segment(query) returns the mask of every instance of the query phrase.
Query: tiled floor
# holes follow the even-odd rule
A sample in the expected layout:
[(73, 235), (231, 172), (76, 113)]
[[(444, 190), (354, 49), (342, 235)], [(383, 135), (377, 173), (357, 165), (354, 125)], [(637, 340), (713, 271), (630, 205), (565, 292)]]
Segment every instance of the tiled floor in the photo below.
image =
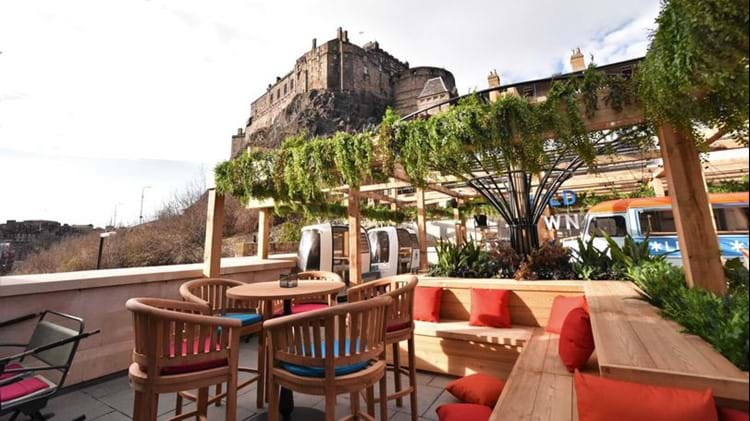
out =
[[(133, 393), (130, 389), (126, 375), (116, 377), (67, 392), (50, 401), (45, 412), (55, 412), (55, 421), (68, 421), (85, 414), (87, 420), (110, 421), (129, 420), (132, 416)], [(457, 401), (443, 389), (451, 377), (433, 375), (429, 373), (419, 372), (417, 376), (418, 404), (420, 420), (437, 420), (435, 410), (440, 404)], [(266, 411), (256, 409), (255, 398), (255, 384), (241, 390), (238, 399), (238, 420), (253, 420), (257, 414)], [(240, 365), (255, 367), (257, 359), (257, 347), (254, 339), (250, 343), (242, 345)], [(410, 421), (410, 405), (407, 397), (404, 402), (404, 406), (399, 408), (394, 401), (389, 402), (390, 419), (398, 421)], [(174, 413), (175, 405), (175, 394), (160, 395), (159, 406), (160, 419), (166, 419)], [(295, 393), (295, 403), (298, 406), (312, 407), (324, 410), (324, 402), (322, 397)], [(336, 416), (340, 418), (350, 413), (348, 395), (339, 395)], [(224, 420), (224, 408), (212, 406), (209, 412), (209, 420)], [(2, 416), (0, 421), (7, 421), (11, 416)], [(389, 388), (393, 385), (389, 372)], [(403, 378), (404, 385), (408, 383), (408, 379)]]

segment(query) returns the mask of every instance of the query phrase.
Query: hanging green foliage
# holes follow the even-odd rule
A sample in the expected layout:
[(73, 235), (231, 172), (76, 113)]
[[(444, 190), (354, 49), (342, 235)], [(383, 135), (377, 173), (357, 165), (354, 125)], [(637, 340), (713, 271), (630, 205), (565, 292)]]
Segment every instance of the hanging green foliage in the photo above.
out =
[(749, 23), (749, 6), (747, 0), (670, 0), (665, 2), (657, 19), (658, 29), (654, 34), (648, 53), (638, 72), (638, 87), (644, 110), (653, 121), (668, 121), (684, 132), (692, 133), (700, 139), (697, 128), (704, 127), (720, 128), (736, 135), (747, 144), (749, 87), (748, 56), (750, 34)]

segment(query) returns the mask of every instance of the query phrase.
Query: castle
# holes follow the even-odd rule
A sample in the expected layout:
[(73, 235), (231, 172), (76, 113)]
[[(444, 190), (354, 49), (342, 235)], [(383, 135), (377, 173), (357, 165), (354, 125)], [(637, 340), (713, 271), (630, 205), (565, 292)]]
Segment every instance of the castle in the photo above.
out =
[(240, 128), (232, 138), (232, 157), (248, 146), (276, 147), (287, 136), (301, 130), (307, 131), (311, 135), (327, 135), (338, 130), (355, 131), (379, 122), (386, 107), (390, 106), (398, 113), (403, 116), (456, 96), (457, 92), (453, 75), (445, 69), (434, 67), (410, 67), (408, 62), (402, 62), (382, 49), (377, 42), (369, 42), (360, 47), (350, 42), (347, 31), (339, 27), (336, 38), (319, 46), (314, 38), (311, 49), (297, 59), (293, 69), (268, 86), (266, 92), (251, 103), (250, 116), (244, 129)]

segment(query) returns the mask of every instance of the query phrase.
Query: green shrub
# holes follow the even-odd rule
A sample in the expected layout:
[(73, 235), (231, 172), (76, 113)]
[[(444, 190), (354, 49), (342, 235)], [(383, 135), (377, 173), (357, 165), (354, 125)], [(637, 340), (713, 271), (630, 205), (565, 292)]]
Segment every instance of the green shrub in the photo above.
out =
[(498, 275), (499, 267), (498, 263), (487, 251), (483, 250), (473, 242), (466, 242), (465, 244), (459, 245), (446, 241), (441, 240), (436, 246), (438, 261), (437, 265), (432, 266), (430, 270), (430, 275), (435, 276), (448, 276), (466, 278), (492, 278)]
[(502, 278), (512, 278), (522, 262), (522, 257), (517, 253), (513, 247), (506, 243), (496, 243), (491, 246), (489, 252), (490, 256), (495, 262), (497, 269), (497, 275)]
[(725, 263), (724, 270), (727, 281), (728, 289), (730, 293), (741, 293), (748, 294), (749, 287), (748, 286), (750, 274), (740, 258), (734, 258), (729, 260)]
[(575, 279), (576, 275), (573, 270), (570, 262), (571, 258), (570, 251), (557, 242), (546, 242), (539, 249), (535, 250), (529, 255), (528, 260), (522, 263), (515, 275), (515, 279), (520, 280), (546, 280), (569, 279)]
[(612, 270), (613, 262), (608, 253), (609, 248), (601, 250), (594, 246), (595, 238), (593, 235), (588, 241), (584, 241), (580, 238), (577, 239), (578, 246), (576, 250), (572, 251), (573, 258), (572, 269), (580, 279), (587, 280), (599, 280), (614, 279)]
[(607, 234), (603, 233), (608, 244), (610, 255), (612, 259), (612, 263), (613, 279), (622, 279), (627, 275), (628, 269), (648, 262), (665, 262), (665, 255), (660, 255), (655, 256), (650, 254), (648, 236), (641, 242), (636, 242), (630, 235), (626, 235), (624, 239), (624, 244), (621, 246)]
[(682, 269), (671, 265), (662, 259), (643, 262), (637, 266), (630, 266), (627, 270), (627, 277), (643, 290), (649, 302), (660, 308), (663, 315), (677, 322), (684, 328), (685, 332), (699, 336), (708, 342), (719, 352), (743, 370), (748, 370), (748, 353), (750, 346), (748, 331), (749, 318), (748, 297), (747, 291), (737, 288), (726, 297), (722, 297), (704, 289), (687, 287)]

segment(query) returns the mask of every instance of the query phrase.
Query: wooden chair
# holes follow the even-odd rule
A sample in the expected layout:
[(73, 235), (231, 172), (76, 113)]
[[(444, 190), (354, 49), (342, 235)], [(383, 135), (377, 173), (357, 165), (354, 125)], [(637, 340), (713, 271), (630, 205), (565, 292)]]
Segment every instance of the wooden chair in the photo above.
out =
[[(418, 416), (417, 405), (416, 371), (413, 312), (414, 292), (418, 282), (418, 277), (411, 275), (401, 275), (373, 281), (348, 289), (348, 299), (350, 303), (370, 300), (379, 296), (389, 296), (392, 300), (387, 319), (386, 346), (392, 345), (394, 381), (394, 393), (387, 396), (386, 400), (396, 400), (397, 406), (402, 407), (402, 397), (410, 394), (411, 419), (416, 420)], [(399, 344), (403, 341), (407, 341), (408, 351), (408, 368), (401, 367)], [(381, 398), (375, 399), (372, 387), (367, 392), (368, 413), (373, 414), (375, 402), (380, 402)], [(402, 373), (409, 377), (409, 387), (402, 387), (401, 380)], [(380, 398), (385, 394), (381, 393)]]
[[(344, 419), (364, 419), (374, 421), (375, 417), (360, 411), (358, 394), (378, 383), (381, 393), (386, 393), (385, 364), (385, 335), (387, 308), (391, 301), (391, 297), (380, 297), (364, 302), (340, 305), (324, 309), (273, 319), (263, 323), (270, 354), (270, 403), (268, 413), (270, 421), (275, 421), (279, 419), (280, 387), (301, 393), (325, 396), (326, 421), (335, 420), (336, 396), (342, 393), (350, 393), (352, 415)], [(380, 407), (380, 420), (387, 420), (387, 401), (382, 401)]]
[(133, 418), (137, 421), (156, 421), (159, 394), (198, 389), (196, 410), (170, 418), (175, 421), (193, 417), (207, 419), (208, 389), (211, 385), (227, 382), (226, 421), (235, 421), (237, 413), (237, 373), (239, 353), (239, 331), (241, 324), (240, 320), (211, 316), (208, 307), (200, 304), (155, 298), (131, 298), (126, 303), (126, 308), (133, 313), (135, 339), (132, 363), (129, 368), (130, 383), (135, 392)]
[[(246, 285), (242, 282), (230, 279), (214, 278), (205, 278), (184, 282), (179, 289), (180, 296), (186, 301), (208, 306), (212, 315), (237, 319), (242, 323), (239, 333), (240, 337), (259, 334), (258, 349), (257, 370), (246, 367), (238, 367), (239, 372), (250, 373), (251, 377), (238, 385), (238, 390), (254, 382), (258, 383), (256, 406), (261, 409), (264, 404), (264, 382), (262, 381), (265, 361), (265, 356), (262, 331), (263, 311), (261, 303), (250, 300), (237, 300), (228, 298), (226, 292), (230, 288), (237, 286)], [(181, 410), (183, 398), (193, 401), (197, 398), (193, 394), (186, 392), (180, 392), (176, 401), (176, 410), (179, 415)], [(216, 384), (216, 395), (210, 399), (210, 403), (221, 404), (222, 392), (222, 384)]]

